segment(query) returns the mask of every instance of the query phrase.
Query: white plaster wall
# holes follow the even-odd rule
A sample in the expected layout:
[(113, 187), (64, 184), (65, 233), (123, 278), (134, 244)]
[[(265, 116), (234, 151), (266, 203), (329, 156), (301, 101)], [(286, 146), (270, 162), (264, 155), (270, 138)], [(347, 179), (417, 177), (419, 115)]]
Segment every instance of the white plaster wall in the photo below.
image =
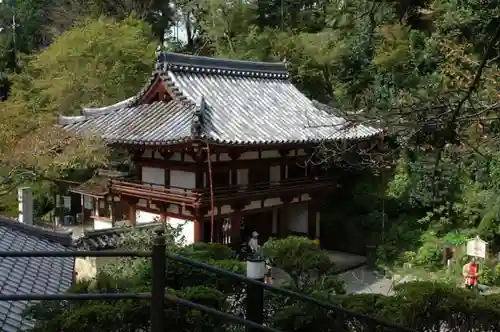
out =
[(297, 156), (306, 156), (307, 154), (304, 149), (298, 149), (297, 152)]
[(173, 153), (170, 159), (170, 160), (175, 161), (181, 161), (182, 159), (181, 153), (180, 152), (176, 152), (174, 153)]
[[(182, 233), (177, 240), (180, 241), (182, 237), (185, 240), (182, 244), (186, 245), (194, 243), (194, 222), (189, 220), (171, 217), (167, 217), (166, 222), (171, 226), (175, 228), (182, 225)], [(137, 224), (144, 224), (148, 223), (157, 222), (162, 219), (159, 214), (143, 211), (138, 210), (136, 214), (136, 220)]]
[(279, 152), (280, 151), (274, 150), (270, 150), (268, 151), (266, 150), (261, 152), (261, 158), (280, 158), (281, 156)]
[(161, 216), (162, 215), (153, 213), (140, 210), (136, 210), (136, 223), (139, 224), (144, 224), (148, 223), (157, 222), (161, 220)]
[(308, 232), (308, 206), (304, 204), (299, 205), (291, 205), (289, 208), (289, 219), (288, 228), (290, 231), (307, 234)]
[[(230, 205), (224, 205), (219, 208), (218, 207), (214, 207), (214, 215), (224, 214), (228, 214), (234, 212)], [(211, 216), (211, 212), (210, 211), (205, 214), (206, 217), (210, 217)]]
[(276, 197), (277, 198), (269, 198), (264, 200), (264, 207), (267, 207), (274, 206), (282, 204), (282, 203), (281, 199)]
[(259, 159), (259, 155), (258, 151), (250, 151), (242, 153), (239, 159), (246, 160)]
[(196, 186), (196, 177), (194, 172), (191, 172), (179, 170), (170, 170), (170, 186), (175, 187), (190, 189), (194, 189)]
[[(269, 158), (280, 158), (281, 156), (278, 150), (272, 150), (266, 151), (266, 150), (261, 152), (261, 157), (262, 159)], [(244, 152), (240, 157), (240, 159), (247, 160), (254, 160), (259, 159), (259, 153), (256, 151), (250, 151), (248, 152)], [(221, 153), (219, 157), (220, 162), (221, 161), (228, 161), (232, 160), (228, 154), (226, 153)], [(216, 159), (215, 154), (213, 154), (211, 158), (211, 160), (215, 161)]]
[(257, 209), (261, 208), (261, 201), (259, 200), (257, 201), (252, 201), (247, 205), (245, 206), (243, 210), (248, 210)]
[(237, 184), (240, 185), (248, 185), (248, 169), (238, 169), (237, 172)]
[(161, 168), (145, 167), (141, 167), (142, 172), (141, 174), (142, 178), (142, 182), (152, 184), (156, 184), (152, 187), (165, 187), (165, 169)]
[(167, 217), (167, 221), (169, 225), (175, 228), (181, 226), (182, 228), (182, 232), (177, 241), (180, 241), (182, 237), (183, 239), (183, 243), (181, 244), (188, 245), (194, 243), (194, 221), (186, 220), (178, 218), (171, 217)]
[(270, 182), (279, 182), (280, 180), (280, 167), (279, 165), (275, 165), (270, 167)]
[(112, 222), (108, 220), (103, 220), (94, 218), (93, 227), (94, 225), (94, 230), (99, 230), (112, 228)]
[(143, 158), (152, 158), (154, 156), (154, 152), (153, 150), (148, 148), (149, 149), (145, 149), (143, 154), (142, 155)]

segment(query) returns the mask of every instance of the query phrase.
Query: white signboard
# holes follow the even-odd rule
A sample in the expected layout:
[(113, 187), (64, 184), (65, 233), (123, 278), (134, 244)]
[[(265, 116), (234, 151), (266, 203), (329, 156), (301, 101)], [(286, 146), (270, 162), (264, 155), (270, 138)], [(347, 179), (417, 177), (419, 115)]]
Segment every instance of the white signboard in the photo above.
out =
[(467, 242), (467, 255), (475, 257), (484, 258), (486, 257), (486, 251), (487, 243), (483, 240), (481, 239), (477, 236), (476, 238), (472, 239)]

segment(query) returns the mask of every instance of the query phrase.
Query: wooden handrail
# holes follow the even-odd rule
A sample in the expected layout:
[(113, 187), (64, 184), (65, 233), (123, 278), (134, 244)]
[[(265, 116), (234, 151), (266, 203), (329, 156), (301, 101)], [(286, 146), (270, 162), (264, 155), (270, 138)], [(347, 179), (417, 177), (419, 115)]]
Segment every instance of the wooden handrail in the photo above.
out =
[[(325, 177), (321, 178), (308, 178), (288, 179), (279, 181), (269, 182), (264, 182), (252, 184), (244, 185), (237, 185), (222, 187), (218, 187), (214, 189), (214, 196), (229, 194), (233, 195), (237, 191), (255, 192), (258, 191), (273, 191), (273, 189), (278, 190), (285, 188), (289, 189), (298, 188), (304, 185), (311, 184), (320, 184), (333, 181), (334, 179)], [(197, 189), (196, 191), (201, 193), (204, 195), (210, 194), (208, 189)]]
[[(125, 180), (111, 179), (110, 183), (112, 191), (121, 192), (121, 193), (153, 199), (163, 200), (191, 204), (195, 204), (210, 198), (210, 191), (207, 189), (191, 189), (172, 186), (166, 187), (157, 184), (141, 182), (137, 180)], [(300, 178), (296, 179), (290, 179), (273, 182), (266, 182), (247, 185), (236, 185), (232, 186), (215, 188), (214, 193), (214, 198), (219, 199), (229, 199), (233, 197), (238, 197), (252, 195), (262, 195), (272, 192), (281, 192), (284, 190), (300, 190), (306, 185), (311, 189), (311, 185), (321, 187), (331, 184), (333, 178)]]

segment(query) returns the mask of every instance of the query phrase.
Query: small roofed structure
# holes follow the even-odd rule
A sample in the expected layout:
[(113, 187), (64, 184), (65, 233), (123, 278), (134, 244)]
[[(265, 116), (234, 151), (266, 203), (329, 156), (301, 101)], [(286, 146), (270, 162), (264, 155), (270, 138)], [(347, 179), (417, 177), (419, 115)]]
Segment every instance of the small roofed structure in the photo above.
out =
[(222, 59), (164, 52), (158, 52), (155, 69), (149, 81), (137, 95), (113, 105), (100, 108), (84, 108), (80, 116), (60, 118), (60, 126), (78, 135), (98, 135), (111, 146), (127, 149), (133, 156), (137, 173), (135, 179), (110, 179), (106, 202), (126, 202), (129, 222), (133, 225), (160, 219), (175, 224), (184, 223), (187, 241), (213, 241), (238, 243), (253, 230), (259, 231), (263, 240), (272, 235), (284, 235), (290, 232), (304, 234), (313, 238), (320, 237), (319, 199), (328, 190), (335, 190), (338, 180), (321, 178), (321, 170), (308, 162), (318, 144), (329, 141), (350, 142), (366, 142), (378, 139), (381, 130), (363, 125), (356, 125), (319, 107), (294, 86), (285, 63), (271, 63)]

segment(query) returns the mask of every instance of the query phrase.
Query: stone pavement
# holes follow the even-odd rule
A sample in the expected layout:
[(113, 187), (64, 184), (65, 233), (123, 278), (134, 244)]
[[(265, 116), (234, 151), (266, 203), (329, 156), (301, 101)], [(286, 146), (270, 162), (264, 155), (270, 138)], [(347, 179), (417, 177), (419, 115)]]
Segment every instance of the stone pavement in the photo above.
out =
[[(339, 274), (339, 278), (344, 281), (347, 293), (356, 294), (371, 293), (375, 294), (392, 295), (393, 291), (392, 290), (395, 283), (393, 280), (382, 277), (375, 272), (369, 270), (365, 267), (360, 267), (353, 270)], [(272, 268), (273, 284), (276, 285), (290, 278), (284, 271), (278, 268)]]
[(340, 274), (339, 278), (344, 281), (347, 293), (362, 294), (373, 293), (371, 294), (393, 295), (394, 280), (386, 278), (373, 271), (369, 270), (365, 266)]

